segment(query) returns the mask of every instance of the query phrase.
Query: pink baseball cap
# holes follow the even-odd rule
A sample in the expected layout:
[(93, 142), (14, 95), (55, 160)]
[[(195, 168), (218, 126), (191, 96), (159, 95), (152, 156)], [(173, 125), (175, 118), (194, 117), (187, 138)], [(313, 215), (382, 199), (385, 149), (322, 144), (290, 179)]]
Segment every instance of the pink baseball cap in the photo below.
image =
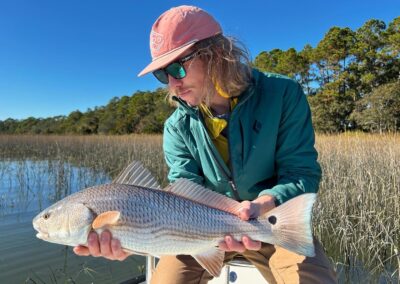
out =
[(181, 6), (172, 8), (161, 15), (153, 25), (150, 35), (150, 46), (152, 62), (138, 74), (138, 77), (158, 69), (166, 65), (176, 59), (182, 54), (193, 46), (196, 42), (222, 33), (222, 30), (218, 22), (209, 14), (200, 8), (192, 6)]

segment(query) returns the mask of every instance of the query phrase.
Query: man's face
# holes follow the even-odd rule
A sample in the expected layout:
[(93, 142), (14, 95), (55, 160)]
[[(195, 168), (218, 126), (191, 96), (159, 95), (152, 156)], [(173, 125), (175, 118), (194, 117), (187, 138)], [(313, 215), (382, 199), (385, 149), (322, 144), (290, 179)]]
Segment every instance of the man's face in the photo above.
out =
[[(192, 106), (197, 106), (202, 103), (203, 99), (205, 96), (204, 88), (205, 82), (205, 68), (203, 63), (198, 56), (191, 60), (183, 63), (186, 71), (186, 76), (181, 79), (176, 79), (169, 75), (169, 81), (168, 85), (170, 92), (186, 102)], [(187, 51), (182, 57), (186, 56), (186, 55), (191, 53), (191, 51)]]

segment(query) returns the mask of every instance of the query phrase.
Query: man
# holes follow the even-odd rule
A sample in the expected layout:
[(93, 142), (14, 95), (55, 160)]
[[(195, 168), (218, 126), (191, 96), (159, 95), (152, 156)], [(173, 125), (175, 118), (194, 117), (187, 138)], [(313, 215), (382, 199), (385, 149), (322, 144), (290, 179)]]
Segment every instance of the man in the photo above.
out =
[[(235, 41), (224, 36), (220, 26), (213, 17), (200, 8), (189, 6), (180, 6), (169, 10), (162, 14), (153, 25), (150, 37), (150, 47), (153, 60), (138, 76), (152, 72), (159, 81), (168, 85), (171, 100), (177, 105), (177, 109), (165, 123), (163, 144), (166, 162), (170, 169), (168, 177), (171, 182), (181, 178), (186, 178), (242, 202), (242, 208), (238, 217), (244, 220), (257, 217), (290, 199), (305, 192), (317, 192), (321, 174), (314, 145), (314, 135), (308, 103), (298, 83), (286, 77), (272, 74), (264, 74), (251, 68), (247, 54)], [(252, 240), (246, 236), (236, 241), (230, 236), (225, 236), (219, 247), (226, 251), (224, 260), (228, 261), (240, 253), (255, 265), (269, 283), (336, 283), (335, 274), (320, 244), (315, 239), (316, 257), (305, 257), (276, 246)], [(161, 256), (151, 283), (206, 283), (213, 277), (190, 256)], [(89, 236), (88, 248), (80, 247), (75, 248), (76, 254), (100, 256), (122, 260), (128, 256), (121, 250), (119, 242), (107, 232), (98, 239), (96, 233)]]

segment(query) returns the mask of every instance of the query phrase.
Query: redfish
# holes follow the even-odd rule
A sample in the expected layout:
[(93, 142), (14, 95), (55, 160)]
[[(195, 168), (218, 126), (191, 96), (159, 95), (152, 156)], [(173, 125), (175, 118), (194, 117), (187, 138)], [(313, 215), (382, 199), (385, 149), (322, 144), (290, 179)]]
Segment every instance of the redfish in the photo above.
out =
[(38, 231), (37, 237), (46, 241), (70, 246), (87, 245), (87, 238), (90, 231), (100, 233), (106, 229), (112, 233), (113, 237), (120, 240), (123, 249), (130, 252), (159, 256), (166, 255), (192, 255), (199, 264), (214, 276), (219, 276), (223, 265), (224, 252), (217, 247), (227, 234), (238, 240), (246, 235), (255, 240), (280, 246), (296, 253), (307, 256), (315, 256), (311, 226), (311, 213), (316, 194), (310, 193), (303, 194), (288, 201), (256, 219), (244, 221), (237, 216), (241, 206), (239, 202), (185, 179), (180, 179), (162, 190), (149, 171), (138, 162), (134, 162), (127, 167), (114, 182), (81, 190), (57, 202), (36, 216), (33, 221), (34, 228)]

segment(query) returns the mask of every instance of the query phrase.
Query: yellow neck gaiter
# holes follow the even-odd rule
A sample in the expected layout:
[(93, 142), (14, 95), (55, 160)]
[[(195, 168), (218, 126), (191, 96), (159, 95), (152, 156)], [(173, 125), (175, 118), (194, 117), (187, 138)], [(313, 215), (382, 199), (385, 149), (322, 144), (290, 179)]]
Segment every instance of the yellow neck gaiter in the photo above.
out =
[[(225, 163), (228, 164), (229, 162), (229, 156), (228, 141), (226, 137), (221, 133), (226, 127), (228, 123), (225, 119), (216, 117), (213, 115), (211, 109), (204, 103), (198, 106), (203, 115), (206, 127), (212, 140), (218, 151), (221, 155)], [(225, 98), (231, 98), (228, 94), (222, 91), (218, 84), (216, 84), (216, 89), (219, 95)], [(236, 106), (237, 102), (237, 97), (230, 99), (230, 107), (231, 111)]]
[(231, 97), (228, 93), (224, 92), (216, 80), (213, 80), (214, 85), (218, 95), (219, 95), (224, 98), (229, 98)]

